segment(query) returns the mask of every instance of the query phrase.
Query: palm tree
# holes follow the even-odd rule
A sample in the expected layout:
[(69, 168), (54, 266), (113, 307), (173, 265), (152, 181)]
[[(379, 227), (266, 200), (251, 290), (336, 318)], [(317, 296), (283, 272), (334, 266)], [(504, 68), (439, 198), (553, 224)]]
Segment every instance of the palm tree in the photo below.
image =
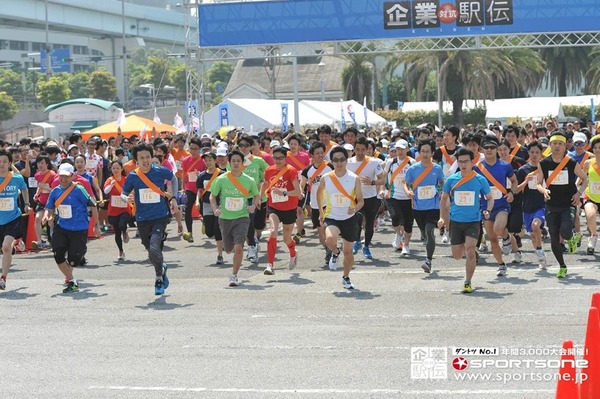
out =
[(363, 45), (359, 42), (351, 42), (343, 45), (343, 52), (350, 53), (340, 56), (349, 62), (349, 65), (342, 70), (342, 82), (345, 99), (353, 99), (360, 102), (366, 96), (370, 103), (370, 90), (373, 80), (373, 62), (374, 56), (370, 54), (359, 54), (353, 52), (362, 49)]
[(417, 95), (417, 102), (421, 98), (428, 76), (439, 69), (439, 82), (442, 88), (442, 96), (452, 102), (455, 124), (463, 125), (463, 114), (462, 107), (464, 99), (495, 99), (496, 86), (501, 86), (510, 93), (516, 93), (523, 88), (530, 89), (538, 87), (543, 76), (544, 68), (544, 63), (536, 52), (529, 49), (495, 50), (485, 50), (451, 51), (406, 53), (394, 55), (389, 61), (386, 67), (386, 71), (394, 71), (401, 63), (405, 65), (405, 76), (408, 94), (415, 88)]
[(588, 84), (590, 94), (591, 93), (596, 93), (600, 92), (600, 47), (595, 47), (590, 54), (590, 61), (589, 68), (587, 72)]
[(577, 88), (581, 87), (585, 80), (585, 76), (590, 62), (590, 53), (591, 47), (584, 47), (571, 46), (567, 47), (555, 47), (543, 48), (539, 50), (541, 58), (545, 61), (548, 75), (547, 78), (546, 88), (550, 88), (558, 91), (559, 96), (567, 96), (567, 87)]

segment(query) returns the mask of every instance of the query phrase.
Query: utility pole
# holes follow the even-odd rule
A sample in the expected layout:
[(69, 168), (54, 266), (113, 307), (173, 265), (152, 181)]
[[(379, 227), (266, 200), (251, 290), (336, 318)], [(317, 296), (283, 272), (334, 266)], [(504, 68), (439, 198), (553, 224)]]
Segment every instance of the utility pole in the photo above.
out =
[(205, 84), (204, 83), (204, 65), (201, 59), (201, 53), (198, 42), (198, 19), (197, 12), (198, 0), (186, 0), (184, 7), (185, 51), (186, 83), (186, 87), (185, 100), (188, 106), (185, 121), (188, 134), (193, 131), (192, 120), (193, 115), (190, 115), (189, 105), (196, 101), (199, 123), (197, 134), (204, 133), (204, 110), (205, 106), (204, 101)]
[(124, 97), (121, 101), (125, 111), (128, 109), (127, 102), (128, 104), (128, 81), (127, 58), (126, 33), (125, 30), (125, 0), (121, 0), (122, 2), (122, 46), (123, 68), (123, 85), (124, 85), (123, 89)]
[(46, 61), (46, 75), (48, 80), (52, 76), (51, 53), (51, 47), (49, 41), (49, 31), (48, 8), (48, 0), (45, 0), (45, 39)]

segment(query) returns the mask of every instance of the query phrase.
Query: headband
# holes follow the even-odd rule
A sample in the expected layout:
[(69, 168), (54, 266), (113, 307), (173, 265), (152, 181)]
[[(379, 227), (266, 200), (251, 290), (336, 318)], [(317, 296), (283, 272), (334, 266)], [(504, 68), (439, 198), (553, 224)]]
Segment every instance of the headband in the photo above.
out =
[(550, 143), (554, 141), (560, 141), (564, 143), (567, 141), (565, 137), (561, 135), (554, 135), (550, 137), (549, 142)]

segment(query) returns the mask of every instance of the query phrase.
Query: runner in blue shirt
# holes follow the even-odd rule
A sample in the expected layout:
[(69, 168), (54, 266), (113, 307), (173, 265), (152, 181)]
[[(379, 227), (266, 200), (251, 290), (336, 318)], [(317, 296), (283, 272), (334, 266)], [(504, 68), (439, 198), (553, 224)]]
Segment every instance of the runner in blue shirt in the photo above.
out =
[(413, 201), (413, 215), (421, 231), (425, 231), (427, 256), (421, 267), (427, 273), (431, 272), (432, 259), (435, 248), (435, 243), (434, 230), (439, 219), (440, 199), (438, 189), (442, 184), (444, 179), (442, 167), (440, 165), (432, 163), (431, 159), (435, 148), (435, 141), (431, 139), (426, 139), (419, 142), (418, 147), (418, 151), (421, 157), (421, 161), (409, 167), (405, 176), (405, 190), (408, 197)]
[(154, 266), (156, 275), (155, 282), (155, 295), (162, 295), (169, 284), (169, 280), (167, 276), (167, 266), (164, 262), (164, 257), (162, 252), (165, 232), (168, 221), (169, 211), (169, 205), (173, 213), (177, 207), (176, 198), (162, 189), (165, 185), (165, 181), (171, 181), (174, 177), (173, 171), (161, 166), (152, 165), (153, 149), (151, 145), (146, 143), (139, 143), (133, 148), (132, 155), (138, 166), (135, 170), (130, 173), (123, 186), (122, 198), (131, 202), (135, 201), (136, 207), (136, 220), (142, 243), (148, 251), (150, 261)]
[(70, 163), (66, 162), (60, 165), (58, 173), (59, 185), (51, 191), (45, 209), (44, 219), (50, 226), (54, 225), (52, 236), (52, 247), (56, 264), (65, 277), (65, 285), (62, 293), (78, 292), (78, 285), (73, 275), (73, 267), (79, 265), (87, 250), (87, 243), (89, 222), (88, 209), (92, 212), (96, 224), (94, 230), (96, 237), (100, 236), (98, 213), (95, 202), (82, 186), (73, 183), (75, 169)]
[(461, 147), (455, 154), (459, 168), (459, 172), (449, 176), (444, 185), (440, 202), (440, 209), (441, 217), (438, 223), (438, 229), (449, 225), (451, 232), (452, 255), (457, 261), (466, 255), (466, 277), (462, 293), (469, 293), (473, 291), (471, 282), (476, 266), (476, 247), (479, 235), (481, 215), (480, 197), (484, 195), (487, 200), (487, 207), (483, 212), (483, 216), (487, 221), (494, 206), (494, 201), (489, 184), (485, 178), (473, 171), (473, 165), (474, 153), (467, 148)]
[[(498, 264), (497, 277), (506, 276), (506, 266), (502, 254), (509, 255), (513, 247), (518, 250), (516, 242), (507, 230), (507, 226), (510, 209), (510, 204), (514, 199), (513, 194), (518, 192), (518, 184), (512, 166), (505, 162), (498, 159), (497, 152), (499, 142), (497, 138), (492, 136), (487, 136), (482, 139), (481, 148), (482, 146), (484, 154), (484, 160), (478, 163), (473, 169), (485, 178), (489, 183), (494, 201), (493, 207), (488, 207), (485, 200), (482, 204), (482, 209), (491, 209), (491, 213), (488, 219), (484, 221), (485, 230), (491, 242), (491, 246), (492, 252)], [(498, 240), (500, 236), (504, 242), (501, 249)], [(507, 182), (510, 182), (510, 188), (507, 188)]]
[(20, 190), (25, 206), (24, 210), (27, 214), (30, 210), (29, 205), (29, 194), (27, 186), (22, 175), (14, 173), (10, 170), (12, 162), (12, 153), (3, 149), (0, 152), (0, 238), (2, 241), (2, 273), (0, 277), (0, 290), (5, 290), (6, 286), (6, 280), (12, 261), (12, 253), (14, 240), (22, 237), (21, 216), (21, 211), (17, 204)]

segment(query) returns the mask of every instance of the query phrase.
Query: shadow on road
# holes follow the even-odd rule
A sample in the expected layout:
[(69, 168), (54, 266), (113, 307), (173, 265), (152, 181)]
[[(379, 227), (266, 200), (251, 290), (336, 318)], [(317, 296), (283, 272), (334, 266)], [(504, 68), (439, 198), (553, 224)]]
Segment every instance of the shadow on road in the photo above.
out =
[(465, 277), (461, 276), (441, 275), (436, 271), (432, 271), (431, 273), (423, 276), (424, 281), (425, 280), (435, 280), (450, 281), (454, 281), (461, 280)]
[(270, 284), (271, 283), (286, 283), (290, 284), (301, 285), (314, 284), (314, 281), (309, 279), (301, 278), (298, 273), (294, 273), (288, 278), (290, 279), (270, 280), (265, 281)]
[(500, 277), (496, 279), (492, 280), (488, 280), (487, 282), (492, 285), (498, 284), (502, 284), (506, 283), (516, 285), (523, 285), (532, 283), (536, 283), (540, 280), (536, 278), (534, 279), (525, 279), (517, 277), (512, 277), (509, 275), (505, 277)]
[(583, 285), (594, 285), (596, 286), (600, 284), (600, 280), (597, 279), (585, 278), (576, 273), (568, 273), (567, 278), (561, 279), (559, 281), (560, 283), (566, 285), (576, 284)]
[(191, 303), (185, 304), (170, 303), (166, 301), (171, 296), (167, 295), (162, 295), (155, 300), (143, 306), (139, 305), (134, 307), (139, 309), (146, 310), (172, 310), (181, 308), (185, 308), (193, 306)]
[(371, 300), (382, 296), (379, 294), (374, 294), (368, 291), (364, 291), (357, 289), (347, 290), (339, 292), (334, 292), (333, 295), (338, 298), (346, 298), (360, 300)]
[(32, 294), (24, 292), (21, 292), (21, 290), (25, 290), (29, 287), (22, 287), (12, 290), (8, 290), (3, 293), (0, 293), (0, 299), (13, 300), (22, 300), (35, 297), (39, 295), (40, 294)]
[(453, 293), (455, 295), (467, 297), (474, 297), (486, 299), (502, 299), (509, 296), (514, 294), (511, 292), (503, 292), (487, 291), (482, 288), (475, 288), (473, 292), (468, 294), (460, 292)]
[(266, 285), (246, 284), (242, 282), (241, 282), (239, 286), (235, 287), (225, 287), (225, 289), (232, 290), (239, 290), (241, 289), (253, 291), (261, 291), (270, 288), (274, 287), (273, 286), (272, 284)]

